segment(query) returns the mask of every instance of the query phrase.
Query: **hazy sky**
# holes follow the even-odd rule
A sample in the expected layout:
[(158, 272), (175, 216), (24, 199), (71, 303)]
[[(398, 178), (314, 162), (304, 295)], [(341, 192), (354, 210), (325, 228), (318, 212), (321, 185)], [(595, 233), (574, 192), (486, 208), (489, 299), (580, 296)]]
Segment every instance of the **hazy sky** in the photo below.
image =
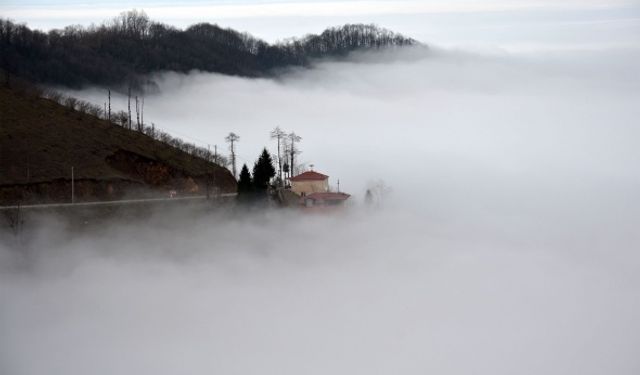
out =
[(116, 15), (121, 11), (134, 8), (143, 9), (154, 19), (182, 27), (197, 22), (211, 22), (245, 31), (270, 41), (322, 31), (325, 27), (346, 23), (373, 22), (423, 41), (440, 45), (473, 48), (501, 48), (511, 50), (549, 49), (558, 48), (596, 48), (602, 46), (638, 46), (640, 39), (640, 3), (632, 0), (566, 0), (550, 1), (540, 0), (480, 1), (468, 0), (426, 1), (414, 0), (392, 1), (187, 1), (178, 4), (166, 1), (114, 2), (64, 1), (28, 1), (4, 0), (0, 6), (0, 14), (41, 29), (59, 28), (69, 24), (82, 24), (99, 23)]

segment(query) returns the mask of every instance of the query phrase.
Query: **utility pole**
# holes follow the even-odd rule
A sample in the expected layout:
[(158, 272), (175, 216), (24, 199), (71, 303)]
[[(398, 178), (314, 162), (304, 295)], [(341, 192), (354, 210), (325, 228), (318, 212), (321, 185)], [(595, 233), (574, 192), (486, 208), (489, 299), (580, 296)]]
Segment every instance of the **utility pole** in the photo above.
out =
[(111, 121), (111, 93), (109, 88), (108, 91), (108, 111), (107, 118), (110, 123)]
[(144, 96), (142, 96), (141, 101), (141, 119), (140, 119), (143, 130), (144, 130)]

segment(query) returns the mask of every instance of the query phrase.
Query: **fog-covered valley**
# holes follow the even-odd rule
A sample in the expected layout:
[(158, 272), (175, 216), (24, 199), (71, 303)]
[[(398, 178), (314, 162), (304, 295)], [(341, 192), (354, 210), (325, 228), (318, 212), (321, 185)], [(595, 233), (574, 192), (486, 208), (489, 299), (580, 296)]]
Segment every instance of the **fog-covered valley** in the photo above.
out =
[[(239, 162), (252, 164), (263, 146), (276, 150), (268, 132), (277, 125), (302, 136), (300, 160), (331, 176), (331, 183), (352, 194), (352, 208), (337, 216), (271, 211), (245, 216), (219, 214), (205, 218), (161, 214), (143, 223), (114, 223), (96, 233), (71, 233), (53, 218), (19, 248), (7, 233), (0, 242), (0, 372), (11, 374), (175, 374), (235, 373), (312, 374), (340, 373), (467, 374), (636, 374), (640, 369), (636, 349), (640, 344), (640, 286), (637, 224), (640, 220), (638, 130), (640, 83), (636, 70), (640, 57), (636, 50), (571, 51), (520, 55), (432, 49), (360, 55), (339, 62), (319, 61), (313, 69), (291, 71), (277, 79), (250, 79), (195, 72), (188, 75), (169, 73), (154, 76), (158, 91), (145, 97), (145, 118), (163, 128), (225, 149), (223, 138), (231, 130), (240, 135)], [(391, 190), (377, 208), (363, 206), (365, 188), (380, 180)], [(104, 87), (71, 93), (99, 104), (105, 101)], [(113, 104), (124, 110), (126, 97), (118, 96)]]

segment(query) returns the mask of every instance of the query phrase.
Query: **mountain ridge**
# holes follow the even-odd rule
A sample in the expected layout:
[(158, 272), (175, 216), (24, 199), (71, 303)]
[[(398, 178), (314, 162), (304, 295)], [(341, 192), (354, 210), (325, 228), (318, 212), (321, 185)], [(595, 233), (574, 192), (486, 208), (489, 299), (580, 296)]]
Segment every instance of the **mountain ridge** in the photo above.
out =
[(350, 24), (326, 29), (320, 34), (309, 34), (301, 38), (291, 38), (279, 43), (271, 44), (250, 35), (209, 23), (198, 23), (181, 30), (165, 24), (153, 21), (143, 12), (132, 10), (97, 26), (68, 26), (61, 30), (52, 30), (45, 33), (0, 17), (0, 64), (4, 71), (35, 83), (59, 85), (75, 88), (80, 88), (86, 85), (115, 86), (119, 85), (140, 87), (151, 73), (162, 71), (188, 72), (194, 70), (249, 77), (260, 77), (276, 75), (278, 70), (289, 67), (309, 67), (313, 59), (345, 56), (354, 51), (418, 45), (417, 41), (374, 25)]

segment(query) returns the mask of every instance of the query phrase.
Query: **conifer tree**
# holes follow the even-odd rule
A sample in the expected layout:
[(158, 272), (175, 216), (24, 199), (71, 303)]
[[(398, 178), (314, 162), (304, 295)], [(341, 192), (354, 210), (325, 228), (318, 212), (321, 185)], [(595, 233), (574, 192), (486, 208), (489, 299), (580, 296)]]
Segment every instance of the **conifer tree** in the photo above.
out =
[(276, 175), (276, 171), (273, 165), (272, 159), (269, 153), (266, 148), (264, 148), (259, 158), (254, 165), (253, 172), (253, 186), (257, 192), (266, 192), (269, 184), (270, 179)]
[(239, 176), (238, 185), (238, 197), (241, 199), (245, 198), (249, 196), (253, 193), (253, 186), (252, 179), (250, 173), (246, 164), (244, 164), (242, 168)]

